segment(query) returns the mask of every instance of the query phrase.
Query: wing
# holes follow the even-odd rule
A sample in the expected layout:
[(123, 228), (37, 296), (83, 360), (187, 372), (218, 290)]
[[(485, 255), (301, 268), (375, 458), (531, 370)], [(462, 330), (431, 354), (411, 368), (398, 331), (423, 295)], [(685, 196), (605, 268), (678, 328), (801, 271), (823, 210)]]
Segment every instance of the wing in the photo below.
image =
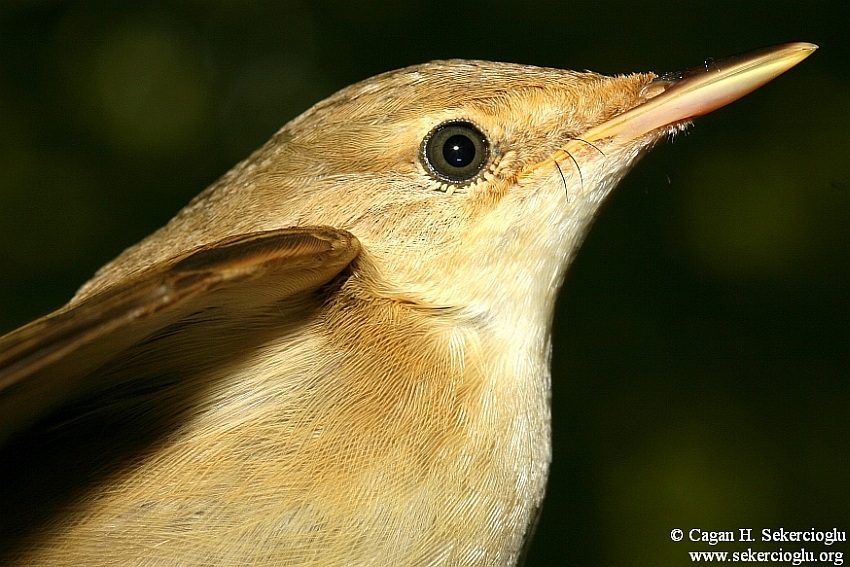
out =
[(322, 286), (341, 272), (359, 252), (359, 241), (350, 233), (326, 227), (298, 227), (241, 235), (200, 247), (163, 263), (152, 266), (131, 279), (119, 282), (103, 291), (52, 313), (0, 338), (0, 443), (63, 402), (84, 386), (86, 376), (118, 353), (182, 318), (235, 295), (216, 293), (220, 290), (246, 290), (237, 296), (244, 302), (277, 300)]

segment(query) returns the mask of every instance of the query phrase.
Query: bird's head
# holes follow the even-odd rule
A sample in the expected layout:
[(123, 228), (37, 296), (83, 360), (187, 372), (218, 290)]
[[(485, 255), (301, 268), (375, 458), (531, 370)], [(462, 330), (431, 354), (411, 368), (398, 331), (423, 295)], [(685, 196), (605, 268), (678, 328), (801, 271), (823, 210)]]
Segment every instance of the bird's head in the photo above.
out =
[(236, 234), (289, 226), (326, 225), (351, 231), (363, 244), (352, 274), (363, 292), (419, 305), (467, 309), (472, 315), (510, 311), (511, 319), (548, 316), (567, 265), (605, 197), (647, 149), (697, 117), (746, 94), (806, 57), (815, 47), (798, 42), (704, 65), (683, 73), (660, 76), (648, 72), (612, 77), (595, 74), (500, 63), (455, 60), (434, 62), (383, 74), (345, 88), (290, 122), (265, 145), (190, 204), (170, 224), (107, 267), (104, 273), (126, 270), (201, 244)]

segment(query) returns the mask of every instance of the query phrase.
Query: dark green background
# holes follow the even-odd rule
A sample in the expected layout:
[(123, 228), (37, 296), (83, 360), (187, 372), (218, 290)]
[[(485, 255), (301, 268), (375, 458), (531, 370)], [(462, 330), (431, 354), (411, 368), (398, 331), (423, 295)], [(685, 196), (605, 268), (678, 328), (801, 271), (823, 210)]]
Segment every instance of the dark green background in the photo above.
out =
[[(797, 40), (819, 43), (820, 51), (786, 75), (743, 100), (699, 120), (695, 128), (649, 155), (610, 199), (568, 277), (559, 306), (555, 332), (553, 398), (555, 452), (547, 502), (530, 559), (530, 565), (689, 565), (685, 551), (714, 549), (705, 544), (670, 542), (671, 528), (718, 530), (775, 527), (850, 530), (850, 385), (850, 283), (848, 229), (850, 218), (850, 18), (847, 1), (707, 2), (348, 2), (30, 2), (5, 0), (0, 17), (0, 332), (60, 306), (95, 269), (169, 219), (182, 205), (299, 112), (343, 86), (385, 70), (437, 58), (480, 58), (614, 73), (675, 70), (755, 47)], [(785, 542), (756, 548), (795, 550), (802, 546)], [(846, 543), (830, 549), (850, 553)]]

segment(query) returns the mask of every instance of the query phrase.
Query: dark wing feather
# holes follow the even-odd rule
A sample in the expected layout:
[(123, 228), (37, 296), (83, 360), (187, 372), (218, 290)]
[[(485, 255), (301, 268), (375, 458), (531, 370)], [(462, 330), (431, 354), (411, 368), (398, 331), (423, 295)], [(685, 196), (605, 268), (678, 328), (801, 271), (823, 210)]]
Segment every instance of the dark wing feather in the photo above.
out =
[(241, 235), (200, 247), (170, 260), (150, 267), (131, 279), (118, 282), (101, 292), (65, 307), (0, 338), (0, 443), (63, 402), (84, 386), (86, 376), (118, 353), (197, 310), (212, 306), (208, 303), (227, 296), (213, 292), (262, 280), (263, 285), (250, 288), (241, 297), (247, 302), (259, 300), (251, 297), (251, 291), (261, 290), (262, 300), (279, 299), (320, 287), (341, 272), (359, 252), (359, 242), (349, 233), (325, 227), (298, 227)]

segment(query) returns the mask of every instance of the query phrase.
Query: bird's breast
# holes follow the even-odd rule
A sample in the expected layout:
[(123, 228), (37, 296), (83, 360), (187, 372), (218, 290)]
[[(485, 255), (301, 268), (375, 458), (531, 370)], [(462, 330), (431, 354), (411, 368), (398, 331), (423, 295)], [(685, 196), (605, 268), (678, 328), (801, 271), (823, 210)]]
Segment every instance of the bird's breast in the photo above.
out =
[[(265, 339), (236, 359), (211, 366), (185, 356), (181, 383), (194, 390), (180, 421), (147, 451), (112, 474), (76, 507), (39, 545), (39, 564), (127, 564), (134, 554), (145, 558), (140, 565), (165, 565), (177, 555), (189, 564), (320, 565), (513, 565), (522, 545), (523, 535), (541, 501), (549, 459), (548, 372), (543, 354), (524, 351), (516, 345), (497, 345), (480, 326), (418, 312), (392, 302), (348, 299), (302, 313), (299, 325), (280, 333), (264, 333)], [(225, 341), (234, 333), (223, 327), (195, 325), (190, 330)], [(168, 337), (179, 351), (198, 339), (187, 336)], [(244, 343), (256, 344), (257, 335)]]

